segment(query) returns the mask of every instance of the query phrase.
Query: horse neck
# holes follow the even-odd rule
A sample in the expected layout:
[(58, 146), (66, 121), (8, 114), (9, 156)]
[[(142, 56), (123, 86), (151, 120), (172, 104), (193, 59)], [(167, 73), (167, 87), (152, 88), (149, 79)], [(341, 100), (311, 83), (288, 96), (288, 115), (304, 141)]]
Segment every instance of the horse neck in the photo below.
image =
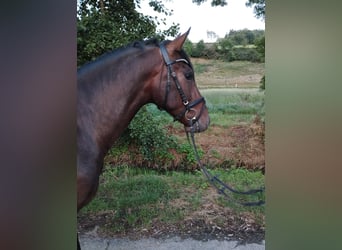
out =
[(82, 129), (88, 130), (86, 134), (91, 134), (94, 141), (103, 153), (106, 153), (109, 148), (112, 144), (122, 133), (134, 116), (142, 106), (151, 101), (151, 91), (148, 91), (148, 87), (153, 80), (158, 78), (159, 69), (158, 65), (162, 65), (161, 60), (156, 60), (156, 50), (145, 51), (140, 51), (115, 60), (110, 64), (101, 67), (93, 70), (97, 70), (96, 79), (92, 78), (82, 77), (82, 79), (87, 79), (78, 84), (79, 90), (78, 112), (79, 112), (78, 126)]

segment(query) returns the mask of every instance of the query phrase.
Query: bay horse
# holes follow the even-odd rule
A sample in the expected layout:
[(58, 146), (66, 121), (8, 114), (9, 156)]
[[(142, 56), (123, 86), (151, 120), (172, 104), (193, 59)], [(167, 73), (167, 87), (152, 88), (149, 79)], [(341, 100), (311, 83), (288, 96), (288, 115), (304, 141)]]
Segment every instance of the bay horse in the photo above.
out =
[[(127, 127), (129, 123), (141, 107), (148, 103), (154, 103), (161, 109), (165, 110), (178, 121), (184, 125), (186, 131), (201, 132), (207, 129), (209, 125), (209, 115), (205, 102), (196, 85), (194, 74), (194, 70), (189, 58), (183, 49), (183, 45), (191, 29), (171, 41), (159, 43), (155, 40), (137, 42), (104, 55), (80, 68), (77, 73), (77, 89), (78, 93), (77, 110), (77, 212), (94, 198), (99, 184), (99, 177), (103, 167), (104, 156), (115, 141)], [(80, 250), (79, 240), (77, 236), (77, 245)]]

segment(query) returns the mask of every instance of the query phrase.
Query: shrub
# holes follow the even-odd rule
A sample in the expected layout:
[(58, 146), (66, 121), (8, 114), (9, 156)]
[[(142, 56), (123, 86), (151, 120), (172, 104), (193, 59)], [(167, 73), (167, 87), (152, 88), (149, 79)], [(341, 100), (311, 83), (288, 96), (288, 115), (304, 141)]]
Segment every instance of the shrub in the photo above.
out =
[(194, 46), (192, 42), (191, 42), (188, 38), (185, 42), (183, 47), (185, 51), (188, 55), (192, 56), (193, 50), (194, 50)]
[(195, 57), (203, 57), (204, 54), (203, 53), (205, 49), (205, 45), (203, 40), (200, 40), (193, 49), (190, 55), (190, 56)]
[(258, 52), (260, 56), (260, 61), (263, 62), (265, 61), (265, 36), (261, 37), (263, 38), (258, 39), (255, 43), (256, 49)]
[(172, 155), (169, 150), (176, 147), (176, 139), (172, 136), (168, 136), (163, 128), (161, 124), (160, 116), (155, 116), (144, 106), (136, 115), (129, 125), (128, 130), (129, 139), (137, 146), (145, 161), (155, 162), (160, 161), (164, 161), (168, 159), (172, 159)]
[(260, 88), (261, 90), (265, 90), (265, 75), (261, 78), (260, 83)]
[[(115, 143), (109, 151), (105, 161), (110, 164), (126, 164), (138, 167), (144, 167), (161, 170), (173, 170), (178, 169), (188, 171), (192, 171), (197, 169), (197, 163), (192, 146), (187, 142), (180, 142), (177, 137), (169, 133), (165, 127), (165, 123), (169, 123), (168, 115), (162, 113), (153, 105), (147, 105), (140, 110), (133, 119), (125, 131)], [(198, 150), (200, 157), (204, 154), (200, 147)]]
[(237, 60), (242, 61), (260, 62), (260, 54), (257, 52), (256, 48), (244, 47), (233, 47), (231, 51), (231, 57), (227, 59), (229, 59), (229, 61)]

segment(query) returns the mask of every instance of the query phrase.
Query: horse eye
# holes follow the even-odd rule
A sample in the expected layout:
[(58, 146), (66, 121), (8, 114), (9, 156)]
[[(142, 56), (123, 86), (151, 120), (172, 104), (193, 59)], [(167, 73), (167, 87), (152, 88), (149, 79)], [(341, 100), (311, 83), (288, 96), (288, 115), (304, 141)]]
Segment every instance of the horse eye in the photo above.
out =
[(194, 79), (194, 75), (193, 72), (188, 72), (184, 74), (185, 78), (188, 80), (193, 80)]

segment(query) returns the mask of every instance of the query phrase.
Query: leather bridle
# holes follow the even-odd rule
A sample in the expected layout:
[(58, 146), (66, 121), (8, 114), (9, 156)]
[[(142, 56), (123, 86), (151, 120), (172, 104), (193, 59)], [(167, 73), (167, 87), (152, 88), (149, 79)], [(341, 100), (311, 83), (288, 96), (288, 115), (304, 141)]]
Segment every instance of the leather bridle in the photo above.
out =
[[(167, 67), (167, 81), (164, 101), (163, 106), (159, 109), (166, 109), (167, 102), (170, 89), (171, 85), (171, 75), (174, 82), (177, 90), (182, 100), (184, 106), (184, 110), (174, 117), (174, 121), (180, 120), (184, 116), (189, 122), (190, 127), (197, 122), (200, 118), (203, 112), (205, 105), (205, 100), (203, 96), (191, 102), (189, 100), (185, 94), (179, 82), (176, 74), (172, 67), (173, 64), (181, 62), (185, 63), (192, 68), (192, 65), (187, 60), (182, 58), (171, 61), (169, 57), (164, 43), (160, 43), (160, 48), (162, 56)], [(192, 108), (203, 102), (203, 104), (199, 114), (197, 116), (197, 111)]]

